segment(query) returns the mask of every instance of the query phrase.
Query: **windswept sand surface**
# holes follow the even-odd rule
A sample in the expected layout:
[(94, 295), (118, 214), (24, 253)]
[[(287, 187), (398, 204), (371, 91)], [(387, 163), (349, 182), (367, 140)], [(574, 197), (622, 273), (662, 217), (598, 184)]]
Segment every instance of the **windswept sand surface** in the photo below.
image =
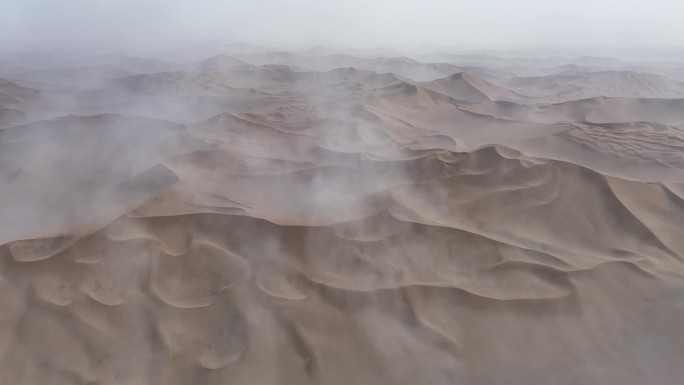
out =
[(619, 62), (603, 68), (601, 58), (507, 59), (440, 54), (391, 58), (260, 51), (208, 55), (181, 63), (119, 55), (96, 55), (76, 52), (12, 53), (0, 57), (0, 383), (10, 385), (366, 384), (681, 385), (684, 379), (684, 84), (670, 76), (682, 65)]

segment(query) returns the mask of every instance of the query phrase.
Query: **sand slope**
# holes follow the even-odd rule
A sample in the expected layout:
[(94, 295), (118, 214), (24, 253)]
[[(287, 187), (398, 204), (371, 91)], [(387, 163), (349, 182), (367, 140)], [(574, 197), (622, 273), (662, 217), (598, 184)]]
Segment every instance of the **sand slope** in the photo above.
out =
[(458, 100), (477, 102), (486, 101), (511, 101), (531, 99), (523, 95), (494, 84), (470, 74), (463, 72), (441, 79), (435, 80), (424, 85), (428, 89), (444, 94)]

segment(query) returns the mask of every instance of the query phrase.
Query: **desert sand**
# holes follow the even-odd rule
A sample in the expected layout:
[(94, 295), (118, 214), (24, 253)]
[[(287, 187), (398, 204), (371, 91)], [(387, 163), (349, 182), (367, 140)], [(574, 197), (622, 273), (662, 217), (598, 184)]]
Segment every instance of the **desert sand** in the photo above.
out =
[(605, 58), (504, 58), (443, 53), (389, 57), (336, 53), (275, 51), (256, 48), (203, 54), (183, 61), (86, 52), (10, 53), (0, 55), (0, 381), (6, 385), (417, 384), (679, 385), (684, 382), (684, 123), (684, 64), (631, 63)]

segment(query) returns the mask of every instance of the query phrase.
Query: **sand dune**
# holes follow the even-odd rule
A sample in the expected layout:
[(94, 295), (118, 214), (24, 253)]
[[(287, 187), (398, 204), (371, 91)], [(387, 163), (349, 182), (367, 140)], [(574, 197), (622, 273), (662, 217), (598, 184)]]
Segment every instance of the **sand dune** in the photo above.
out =
[(344, 54), (315, 55), (275, 51), (277, 52), (235, 53), (239, 57), (250, 64), (261, 65), (274, 64), (300, 67), (316, 71), (326, 71), (338, 68), (350, 67), (382, 73), (391, 73), (418, 81), (431, 81), (461, 72), (471, 72), (479, 76), (490, 78), (499, 78), (505, 75), (501, 72), (481, 66), (461, 66), (443, 62), (422, 62), (406, 57), (360, 57)]
[(219, 54), (210, 58), (194, 63), (190, 63), (179, 67), (192, 71), (215, 71), (245, 66), (249, 65), (245, 62), (227, 55), (223, 54)]
[(20, 110), (9, 108), (0, 108), (0, 122), (3, 126), (7, 125), (11, 125), (25, 123), (30, 119), (27, 114)]
[(545, 76), (514, 78), (509, 80), (504, 84), (517, 90), (526, 90), (529, 95), (551, 100), (565, 101), (603, 96), (610, 97), (657, 98), (684, 98), (684, 83), (663, 76), (625, 71), (601, 71), (599, 72), (566, 72)]
[(20, 86), (6, 79), (0, 78), (0, 102), (2, 106), (7, 105), (11, 105), (16, 104), (25, 99), (29, 99), (35, 97), (38, 93), (38, 91), (30, 88)]
[(77, 68), (107, 65), (116, 67), (129, 72), (139, 74), (160, 72), (170, 65), (160, 60), (148, 58), (140, 58), (123, 54), (114, 53), (112, 54), (107, 54), (87, 55), (84, 57), (72, 59), (64, 64), (63, 67), (70, 68)]
[(551, 104), (526, 105), (512, 102), (474, 103), (461, 105), (465, 110), (511, 120), (521, 120), (533, 122), (546, 123), (569, 121), (575, 121), (597, 123), (653, 122), (662, 124), (681, 125), (684, 121), (684, 99), (628, 98), (598, 97)]
[(133, 73), (118, 67), (107, 65), (96, 66), (51, 70), (44, 70), (35, 72), (14, 74), (10, 76), (12, 79), (21, 80), (30, 80), (30, 81), (59, 86), (69, 86), (81, 88), (97, 88), (106, 86), (112, 80), (133, 75)]
[(491, 83), (468, 73), (459, 73), (446, 78), (435, 80), (423, 85), (429, 89), (444, 94), (458, 100), (469, 101), (475, 102), (500, 100), (507, 101), (519, 101), (531, 98)]
[[(18, 55), (8, 71), (20, 60), (33, 64), (21, 84), (0, 81), (0, 350), (0, 376), (5, 384), (506, 384), (680, 384), (682, 376), (684, 308), (684, 116), (679, 83), (659, 76), (611, 71), (620, 63), (600, 58), (513, 60), (484, 55), (457, 58), (439, 54), (417, 59), (241, 50), (179, 65), (121, 55), (93, 55), (41, 64), (39, 55)], [(39, 91), (26, 86), (43, 82), (45, 73), (90, 75), (78, 64), (121, 68), (134, 73), (113, 80), (109, 72), (85, 91), (47, 85)], [(533, 78), (484, 79), (481, 74), (510, 65), (525, 66)], [(604, 72), (546, 75), (549, 66), (580, 65), (603, 66)], [(438, 59), (468, 61), (483, 68), (470, 73), (453, 64), (434, 64)]]

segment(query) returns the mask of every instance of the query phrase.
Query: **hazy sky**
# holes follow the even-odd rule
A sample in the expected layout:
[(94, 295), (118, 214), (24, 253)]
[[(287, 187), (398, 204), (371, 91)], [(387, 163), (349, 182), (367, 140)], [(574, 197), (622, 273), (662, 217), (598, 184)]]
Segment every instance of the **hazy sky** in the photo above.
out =
[(363, 47), (384, 45), (402, 48), (429, 44), (435, 46), (451, 45), (472, 48), (486, 48), (562, 46), (684, 47), (684, 0), (383, 0), (68, 0), (0, 0), (0, 40), (14, 44), (31, 41), (54, 45), (96, 45), (104, 43), (141, 46), (165, 42), (222, 39), (278, 44), (358, 46)]

